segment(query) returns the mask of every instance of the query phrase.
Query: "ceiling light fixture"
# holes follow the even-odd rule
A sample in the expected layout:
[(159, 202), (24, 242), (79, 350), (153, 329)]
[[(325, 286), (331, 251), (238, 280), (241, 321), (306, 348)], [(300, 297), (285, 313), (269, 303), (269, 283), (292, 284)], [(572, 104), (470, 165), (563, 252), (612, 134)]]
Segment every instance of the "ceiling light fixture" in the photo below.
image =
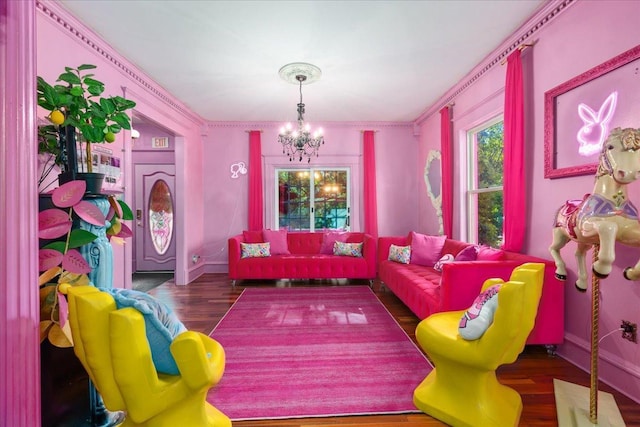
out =
[(298, 118), (297, 120), (298, 126), (295, 130), (290, 123), (280, 129), (278, 140), (283, 145), (283, 154), (287, 154), (291, 162), (295, 157), (301, 162), (305, 156), (309, 164), (312, 156), (318, 157), (318, 150), (320, 145), (324, 144), (324, 139), (321, 128), (312, 134), (310, 129), (310, 125), (304, 122), (305, 105), (302, 101), (302, 85), (312, 83), (320, 79), (321, 74), (321, 70), (315, 65), (304, 63), (292, 63), (284, 66), (279, 70), (279, 74), (282, 79), (290, 83), (298, 83), (300, 90), (300, 101), (297, 105)]

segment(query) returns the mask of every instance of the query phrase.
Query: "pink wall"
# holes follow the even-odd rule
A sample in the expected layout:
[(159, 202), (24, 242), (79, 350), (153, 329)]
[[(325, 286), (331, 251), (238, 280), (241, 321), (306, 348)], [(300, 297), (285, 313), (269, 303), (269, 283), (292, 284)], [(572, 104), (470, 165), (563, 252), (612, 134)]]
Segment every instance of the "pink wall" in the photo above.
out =
[[(204, 122), (183, 104), (162, 89), (126, 59), (115, 52), (94, 33), (80, 23), (57, 3), (49, 2), (37, 2), (37, 52), (38, 74), (53, 82), (66, 66), (77, 66), (83, 63), (97, 64), (96, 74), (105, 84), (107, 94), (122, 95), (137, 102), (136, 111), (152, 122), (159, 123), (175, 136), (175, 145), (177, 210), (176, 238), (178, 255), (176, 273), (176, 283), (185, 284), (194, 279), (198, 267), (191, 264), (189, 253), (200, 253), (203, 243), (203, 213), (202, 192), (203, 188), (202, 173), (203, 169), (201, 129)], [(123, 149), (124, 198), (131, 205), (133, 184), (132, 177), (131, 146), (129, 132), (124, 131), (117, 135), (117, 141), (106, 146), (116, 153)], [(115, 271), (114, 280), (116, 286), (131, 284), (131, 244), (123, 247), (114, 246)], [(182, 212), (185, 206), (189, 206), (188, 212)], [(56, 50), (49, 47), (56, 46)]]
[[(523, 252), (551, 259), (547, 249), (551, 242), (551, 223), (556, 210), (566, 199), (578, 198), (593, 189), (593, 175), (551, 180), (544, 178), (544, 92), (637, 45), (640, 41), (640, 26), (636, 25), (640, 12), (640, 1), (583, 1), (574, 3), (553, 20), (540, 27), (531, 38), (537, 44), (523, 53), (523, 64), (525, 73), (527, 153), (526, 172), (529, 210), (525, 213), (529, 226)], [(456, 164), (463, 155), (463, 132), (502, 108), (505, 68), (498, 63), (453, 99), (454, 135)], [(618, 246), (613, 272), (608, 279), (601, 281), (600, 320), (600, 336), (619, 328), (622, 318), (640, 324), (640, 283), (626, 281), (622, 276), (622, 269), (634, 264), (640, 256), (640, 249)], [(590, 293), (582, 294), (574, 290), (576, 266), (573, 254), (576, 245), (570, 242), (562, 252), (570, 271), (566, 287), (566, 323), (565, 344), (558, 349), (559, 355), (589, 371), (591, 310)], [(637, 344), (622, 340), (620, 332), (616, 332), (602, 341), (599, 347), (600, 357), (600, 379), (640, 402), (640, 354)], [(420, 120), (420, 159), (430, 149), (439, 147), (439, 105)], [(532, 27), (526, 25), (496, 50), (494, 57)], [(461, 179), (455, 179), (455, 213), (462, 208), (460, 191)], [(631, 185), (630, 196), (640, 203), (640, 182)], [(429, 207), (421, 200), (421, 218), (430, 217)], [(461, 230), (460, 217), (454, 217), (454, 230)], [(640, 127), (640, 111), (636, 111), (637, 118), (636, 127)], [(440, 106), (451, 100), (443, 98)], [(455, 93), (456, 86), (447, 92)], [(457, 87), (468, 81), (463, 79)]]
[[(206, 209), (205, 216), (206, 229), (204, 258), (208, 265), (207, 271), (227, 271), (227, 239), (247, 228), (248, 175), (240, 175), (238, 179), (231, 179), (230, 166), (241, 161), (248, 165), (248, 130), (262, 129), (263, 172), (265, 179), (265, 208), (275, 193), (272, 176), (274, 168), (280, 166), (287, 167), (292, 165), (282, 153), (282, 147), (277, 141), (277, 134), (281, 123), (232, 123), (210, 123), (205, 142), (204, 158), (206, 175), (204, 181), (216, 184), (205, 186), (204, 196)], [(362, 152), (362, 130), (376, 129), (375, 140), (377, 174), (379, 235), (406, 234), (417, 227), (418, 214), (415, 208), (416, 193), (418, 184), (414, 176), (403, 171), (416, 169), (417, 138), (413, 135), (413, 125), (405, 123), (322, 123), (326, 143), (320, 148), (319, 157), (312, 159), (311, 166), (351, 166), (353, 174), (351, 191), (353, 196), (352, 205), (361, 203), (362, 193), (361, 189), (362, 175), (360, 168)], [(265, 218), (265, 227), (274, 228), (273, 215), (268, 211)], [(362, 217), (355, 218), (354, 229), (361, 229)], [(307, 168), (307, 163), (294, 163)]]

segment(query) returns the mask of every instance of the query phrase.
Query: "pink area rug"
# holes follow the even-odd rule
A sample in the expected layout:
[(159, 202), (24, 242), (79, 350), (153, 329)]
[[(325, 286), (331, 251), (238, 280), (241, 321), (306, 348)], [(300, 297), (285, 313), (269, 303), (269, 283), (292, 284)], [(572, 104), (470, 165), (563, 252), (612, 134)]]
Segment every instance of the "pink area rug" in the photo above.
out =
[(413, 391), (431, 370), (429, 363), (368, 286), (344, 286), (340, 287), (268, 288), (247, 288), (210, 335), (225, 348), (227, 360), (225, 372), (221, 382), (209, 392), (208, 400), (233, 420), (245, 420), (380, 414), (418, 412), (412, 402)]

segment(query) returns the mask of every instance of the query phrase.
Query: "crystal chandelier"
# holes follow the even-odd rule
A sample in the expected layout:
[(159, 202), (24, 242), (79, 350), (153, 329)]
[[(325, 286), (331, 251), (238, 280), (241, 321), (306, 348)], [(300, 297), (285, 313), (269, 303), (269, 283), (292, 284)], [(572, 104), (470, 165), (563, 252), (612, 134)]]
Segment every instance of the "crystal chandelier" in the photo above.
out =
[(317, 157), (320, 145), (324, 144), (324, 139), (321, 128), (312, 134), (309, 124), (304, 122), (305, 105), (302, 101), (302, 82), (311, 83), (319, 79), (321, 73), (319, 68), (313, 65), (304, 63), (295, 63), (286, 65), (280, 69), (279, 74), (285, 80), (292, 83), (298, 82), (300, 90), (300, 101), (297, 105), (298, 116), (296, 129), (289, 123), (280, 129), (278, 140), (283, 145), (283, 154), (287, 155), (292, 162), (295, 157), (301, 162), (305, 156), (309, 164), (312, 156)]

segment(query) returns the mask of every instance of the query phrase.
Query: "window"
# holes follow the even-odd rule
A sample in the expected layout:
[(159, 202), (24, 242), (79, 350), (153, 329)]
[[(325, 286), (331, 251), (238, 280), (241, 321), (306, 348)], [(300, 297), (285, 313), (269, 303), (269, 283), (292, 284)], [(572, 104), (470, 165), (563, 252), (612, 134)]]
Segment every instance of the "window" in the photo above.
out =
[(278, 169), (276, 173), (277, 185), (277, 216), (278, 228), (284, 228), (295, 231), (313, 231), (325, 229), (333, 229), (348, 230), (350, 217), (349, 194), (349, 169)]
[(488, 245), (494, 247), (500, 247), (503, 242), (503, 194), (504, 122), (502, 117), (498, 117), (472, 130), (467, 133), (468, 154), (467, 215), (467, 235), (470, 242)]

